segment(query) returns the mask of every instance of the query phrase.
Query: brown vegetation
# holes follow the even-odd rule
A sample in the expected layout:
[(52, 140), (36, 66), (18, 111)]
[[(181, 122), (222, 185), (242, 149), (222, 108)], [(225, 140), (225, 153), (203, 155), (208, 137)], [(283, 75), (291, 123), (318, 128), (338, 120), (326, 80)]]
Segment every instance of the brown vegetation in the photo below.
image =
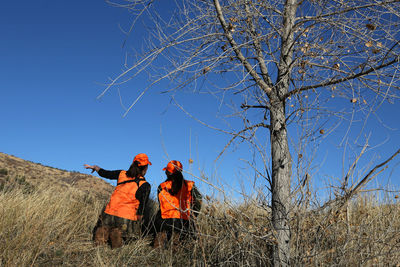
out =
[(77, 172), (71, 172), (51, 167), (28, 161), (9, 155), (0, 152), (0, 187), (10, 187), (21, 186), (27, 189), (40, 188), (48, 187), (57, 188), (54, 190), (58, 190), (72, 187), (83, 193), (86, 193), (103, 199), (107, 199), (113, 190), (113, 186), (100, 178), (90, 175), (84, 174)]
[[(271, 248), (276, 241), (273, 236), (269, 208), (263, 208), (255, 202), (249, 201), (239, 204), (233, 204), (228, 201), (222, 202), (208, 197), (197, 220), (199, 234), (196, 240), (170, 249), (154, 249), (150, 247), (150, 238), (142, 239), (113, 250), (106, 246), (94, 247), (91, 241), (93, 229), (105, 200), (73, 186), (67, 185), (55, 195), (53, 187), (63, 183), (51, 183), (52, 186), (43, 187), (32, 183), (35, 187), (27, 192), (22, 182), (16, 182), (14, 187), (3, 187), (0, 191), (0, 237), (3, 241), (0, 245), (0, 266), (194, 266), (269, 266), (271, 262)], [(365, 196), (348, 203), (346, 207), (337, 212), (328, 209), (320, 211), (300, 210), (293, 211), (291, 225), (292, 232), (291, 255), (292, 266), (392, 266), (400, 261), (400, 205), (396, 199), (379, 202), (374, 198)], [(7, 172), (0, 170), (0, 179), (14, 177), (16, 168), (8, 165)], [(68, 177), (68, 172), (41, 166), (42, 171), (58, 173)], [(30, 178), (25, 178), (24, 182), (31, 183)], [(21, 159), (19, 167), (24, 165)], [(25, 172), (18, 175), (27, 176)], [(1, 164), (0, 169), (6, 169)]]

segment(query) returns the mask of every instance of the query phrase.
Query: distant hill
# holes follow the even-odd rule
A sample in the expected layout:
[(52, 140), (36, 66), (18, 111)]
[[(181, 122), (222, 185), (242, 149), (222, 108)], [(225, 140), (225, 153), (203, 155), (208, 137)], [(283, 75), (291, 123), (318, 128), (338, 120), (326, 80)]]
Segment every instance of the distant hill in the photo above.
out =
[(71, 172), (47, 166), (29, 161), (10, 155), (0, 152), (0, 188), (4, 188), (11, 185), (22, 186), (27, 190), (33, 190), (34, 188), (47, 187), (52, 187), (61, 190), (72, 187), (80, 191), (105, 199), (109, 197), (113, 190), (113, 186), (105, 181), (98, 177), (73, 171)]

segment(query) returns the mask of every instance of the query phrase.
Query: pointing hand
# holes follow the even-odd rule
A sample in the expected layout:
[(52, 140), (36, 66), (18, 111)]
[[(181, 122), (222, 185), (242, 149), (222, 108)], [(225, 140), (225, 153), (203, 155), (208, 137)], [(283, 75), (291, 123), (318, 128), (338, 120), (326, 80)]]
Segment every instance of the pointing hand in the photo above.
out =
[(87, 169), (91, 169), (92, 171), (91, 173), (95, 172), (94, 171), (98, 172), (100, 169), (100, 167), (96, 165), (92, 165), (84, 164), (84, 167)]

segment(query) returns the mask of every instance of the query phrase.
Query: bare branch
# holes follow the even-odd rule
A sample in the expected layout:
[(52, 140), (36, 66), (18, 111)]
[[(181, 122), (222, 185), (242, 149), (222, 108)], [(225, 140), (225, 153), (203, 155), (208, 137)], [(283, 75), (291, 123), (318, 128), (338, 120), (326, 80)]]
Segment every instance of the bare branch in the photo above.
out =
[(350, 192), (347, 193), (346, 198), (347, 199), (351, 198), (354, 194), (356, 194), (358, 190), (362, 187), (369, 181), (371, 176), (380, 168), (384, 167), (400, 153), (400, 149), (398, 149), (395, 153), (386, 160), (383, 162), (377, 165), (372, 169), (370, 171), (359, 183), (351, 188)]
[(327, 208), (334, 208), (338, 211), (345, 206), (348, 201), (354, 196), (371, 180), (387, 168), (387, 164), (391, 161), (400, 153), (400, 149), (398, 149), (395, 153), (386, 160), (383, 162), (377, 165), (368, 172), (368, 174), (363, 177), (357, 184), (352, 186), (350, 190), (348, 191), (343, 195), (329, 201), (318, 209), (323, 210)]
[(232, 143), (237, 137), (248, 138), (244, 136), (240, 136), (244, 133), (250, 130), (256, 129), (260, 127), (266, 128), (270, 128), (270, 126), (263, 123), (258, 123), (258, 124), (246, 127), (246, 128), (238, 132), (233, 134), (234, 135), (219, 154), (215, 160), (216, 162), (225, 151)]
[(226, 22), (222, 12), (222, 9), (218, 0), (214, 0), (214, 4), (217, 15), (226, 37), (235, 53), (237, 57), (244, 66), (248, 72), (254, 79), (256, 82), (264, 92), (268, 95), (271, 91), (271, 87), (270, 87), (261, 79), (257, 73), (241, 52), (239, 48), (239, 46), (233, 38), (232, 34), (231, 34), (227, 23)]
[(364, 5), (358, 6), (352, 6), (345, 8), (345, 9), (332, 12), (326, 14), (322, 14), (317, 16), (306, 16), (300, 17), (296, 20), (300, 21), (295, 25), (297, 26), (304, 23), (308, 21), (314, 21), (319, 20), (323, 18), (330, 17), (341, 14), (367, 8), (371, 7), (382, 6), (388, 5), (393, 3), (400, 2), (400, 0), (394, 0), (392, 1), (379, 1), (376, 3), (372, 3)]
[(396, 58), (386, 63), (382, 63), (381, 65), (374, 67), (372, 67), (364, 71), (345, 77), (337, 79), (333, 79), (329, 81), (323, 82), (324, 83), (314, 85), (306, 86), (293, 90), (285, 94), (283, 98), (285, 99), (289, 97), (299, 93), (300, 92), (318, 88), (331, 86), (351, 80), (362, 77), (376, 71), (392, 65), (399, 62), (400, 61), (400, 57), (396, 57)]
[(253, 17), (249, 7), (249, 1), (245, 1), (245, 9), (247, 17), (247, 22), (249, 25), (250, 30), (254, 45), (257, 56), (256, 58), (259, 63), (262, 76), (264, 80), (268, 85), (271, 89), (272, 83), (267, 67), (265, 63), (264, 56), (262, 51), (262, 47), (260, 43), (259, 37), (259, 33), (257, 33), (255, 27), (253, 23)]

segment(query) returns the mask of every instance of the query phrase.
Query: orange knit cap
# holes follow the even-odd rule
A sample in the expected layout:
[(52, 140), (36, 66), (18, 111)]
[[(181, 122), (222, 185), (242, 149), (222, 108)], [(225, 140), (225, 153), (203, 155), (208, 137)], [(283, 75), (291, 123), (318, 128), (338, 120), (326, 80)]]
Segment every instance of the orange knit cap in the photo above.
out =
[(133, 161), (133, 162), (137, 161), (139, 162), (138, 166), (151, 165), (153, 164), (149, 161), (149, 160), (147, 155), (143, 153), (139, 153), (141, 154), (136, 155)]
[(183, 167), (181, 162), (174, 160), (173, 160), (169, 162), (165, 168), (163, 168), (163, 170), (167, 170), (169, 173), (173, 173), (177, 171), (182, 171), (182, 169)]

